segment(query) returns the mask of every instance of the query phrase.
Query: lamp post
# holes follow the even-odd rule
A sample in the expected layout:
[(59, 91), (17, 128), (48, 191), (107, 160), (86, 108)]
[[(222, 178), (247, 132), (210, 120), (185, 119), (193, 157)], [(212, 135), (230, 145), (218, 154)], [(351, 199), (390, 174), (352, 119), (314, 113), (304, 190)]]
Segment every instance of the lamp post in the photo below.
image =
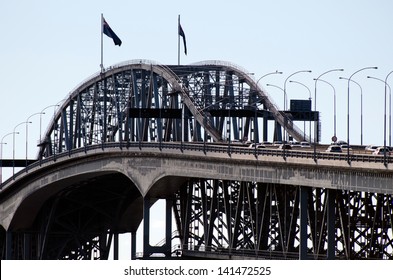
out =
[[(367, 78), (374, 79), (382, 82), (385, 84), (384, 97), (384, 163), (386, 166), (386, 137), (387, 139), (386, 134), (386, 104), (387, 100), (386, 91), (386, 87), (389, 87), (389, 95), (391, 98), (391, 89), (389, 85), (383, 80), (375, 77), (369, 76), (367, 76)], [(389, 111), (391, 108), (390, 109), (391, 104), (391, 100), (389, 98)], [(391, 130), (390, 125), (390, 120), (389, 123), (389, 135)], [(390, 134), (389, 136), (389, 141), (390, 139)], [(390, 142), (389, 145), (390, 147)]]
[[(360, 142), (362, 146), (363, 144), (363, 91), (361, 85), (357, 82), (353, 80), (350, 81), (354, 83), (360, 88), (360, 121), (361, 132), (360, 135)], [(338, 78), (340, 79), (349, 80), (348, 78), (340, 77)]]
[(17, 131), (15, 131), (18, 126), (28, 123), (26, 121), (24, 122), (22, 122), (15, 126), (13, 130), (13, 177), (15, 174), (15, 169), (14, 171), (15, 167), (15, 134), (20, 134), (15, 132)]
[(333, 135), (336, 139), (337, 134), (336, 133), (336, 91), (334, 86), (330, 83), (322, 79), (319, 79), (319, 81), (323, 82), (331, 86), (333, 90), (334, 102), (333, 100), (334, 104), (334, 116), (333, 120), (334, 124), (334, 131)]
[[(263, 75), (257, 80), (256, 84), (257, 90), (258, 88), (258, 84), (261, 79), (267, 76), (272, 75), (279, 74), (283, 74), (283, 72), (276, 70), (275, 72), (271, 72)], [(257, 111), (255, 111), (254, 127), (254, 131), (256, 130), (257, 118)], [(255, 104), (260, 101), (255, 99), (253, 104)], [(256, 137), (255, 139), (254, 137), (254, 143), (255, 141)], [(256, 142), (255, 145), (256, 147)]]
[(27, 118), (26, 123), (25, 121), (26, 125), (26, 150), (25, 148), (26, 152), (26, 168), (28, 164), (28, 124), (33, 122), (30, 122), (29, 120), (30, 118), (37, 115), (41, 115), (45, 113), (43, 112), (40, 112), (33, 114)]
[[(311, 103), (311, 90), (304, 84), (300, 82), (291, 80), (289, 82), (295, 83), (300, 85), (304, 87), (308, 90), (309, 94), (309, 99)], [(309, 131), (309, 135), (310, 141), (309, 141), (311, 144), (311, 121), (310, 119)], [(304, 123), (304, 141), (306, 141), (305, 136), (305, 120)]]
[(286, 101), (285, 100), (285, 96), (286, 98), (285, 94), (284, 89), (278, 86), (271, 84), (266, 84), (266, 86), (269, 86), (277, 88), (281, 90), (284, 94), (283, 93), (283, 97), (284, 103), (283, 101), (284, 105)]
[(7, 144), (8, 143), (4, 142), (4, 138), (5, 138), (10, 135), (15, 133), (16, 132), (12, 132), (10, 133), (9, 133), (3, 136), (1, 141), (0, 144), (0, 159), (1, 163), (0, 168), (0, 185), (2, 182), (2, 167), (3, 163), (2, 165), (3, 155), (3, 145)]
[[(314, 112), (317, 112), (316, 103), (317, 105), (317, 82), (320, 80), (322, 76), (331, 72), (340, 71), (344, 71), (344, 69), (340, 69), (332, 69), (324, 72), (314, 79), (315, 80), (314, 91)], [(316, 161), (316, 146), (318, 135), (318, 125), (319, 124), (315, 123), (314, 134), (314, 156), (314, 161)]]
[[(286, 78), (284, 82), (284, 88), (283, 86), (284, 92), (284, 115), (283, 113), (284, 121), (284, 143), (286, 143), (286, 127), (287, 117), (285, 112), (286, 110), (286, 104), (285, 102), (287, 94), (286, 93), (286, 84), (290, 77), (291, 77), (299, 73), (305, 72), (310, 73), (313, 71), (309, 70), (301, 70), (293, 73)], [(285, 160), (285, 149), (283, 149), (283, 156)]]
[(349, 156), (349, 146), (350, 148), (349, 133), (350, 129), (349, 128), (349, 105), (350, 87), (350, 83), (353, 76), (359, 72), (364, 70), (371, 69), (379, 69), (376, 67), (365, 67), (356, 71), (349, 77), (347, 85), (347, 143), (348, 147), (347, 152), (347, 160), (349, 165), (351, 162)]
[[(55, 104), (54, 105), (50, 105), (41, 110), (40, 115), (40, 143), (42, 140), (42, 115), (45, 114), (45, 110), (52, 107), (58, 107), (61, 105)], [(55, 117), (55, 110), (54, 108), (54, 114), (53, 114)]]
[[(391, 130), (391, 110), (389, 109), (390, 110), (389, 113), (389, 146), (391, 146), (391, 132), (390, 134)], [(393, 72), (393, 71), (392, 71), (388, 73), (385, 79), (385, 95), (386, 93), (386, 86), (388, 85), (387, 81), (389, 77)], [(389, 108), (391, 108), (391, 100), (390, 98), (389, 101)], [(390, 92), (390, 97), (391, 99), (391, 90)]]
[(283, 74), (283, 72), (276, 70), (275, 72), (271, 72), (266, 74), (262, 76), (257, 80), (256, 85), (258, 86), (259, 81), (263, 78), (270, 75), (277, 74)]

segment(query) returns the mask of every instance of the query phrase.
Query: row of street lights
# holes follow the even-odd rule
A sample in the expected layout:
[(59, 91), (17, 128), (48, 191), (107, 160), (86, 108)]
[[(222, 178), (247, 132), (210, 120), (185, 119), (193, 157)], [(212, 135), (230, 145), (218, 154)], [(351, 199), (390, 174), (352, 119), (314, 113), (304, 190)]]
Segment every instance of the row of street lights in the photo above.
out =
[[(28, 163), (28, 124), (30, 124), (33, 122), (29, 120), (34, 116), (39, 115), (40, 115), (40, 129), (39, 134), (41, 139), (42, 135), (42, 115), (46, 114), (45, 113), (45, 110), (52, 107), (57, 107), (60, 105), (56, 104), (55, 105), (51, 105), (46, 107), (41, 111), (37, 113), (30, 115), (27, 119), (27, 120), (18, 124), (14, 127), (13, 131), (3, 136), (1, 141), (0, 144), (0, 162), (3, 158), (3, 145), (7, 144), (4, 140), (6, 137), (12, 135), (13, 137), (12, 143), (13, 149), (12, 153), (13, 155), (12, 159), (13, 165), (13, 169), (12, 174), (14, 177), (15, 173), (15, 135), (19, 134), (21, 132), (17, 131), (17, 129), (21, 125), (25, 124), (25, 130), (26, 138), (25, 149), (26, 155), (25, 153), (26, 167)], [(0, 170), (0, 184), (3, 182), (2, 177), (2, 165), (1, 163)]]
[[(363, 92), (361, 85), (352, 79), (354, 75), (360, 72), (365, 70), (369, 70), (378, 69), (378, 67), (364, 67), (352, 73), (349, 78), (339, 77), (339, 79), (347, 80), (347, 144), (350, 145), (350, 139), (349, 137), (350, 133), (349, 114), (350, 110), (349, 109), (350, 105), (349, 101), (350, 95), (350, 84), (353, 83), (359, 86), (361, 94), (360, 95), (361, 100), (360, 104), (361, 118), (361, 145), (363, 145)], [(383, 82), (385, 85), (384, 108), (384, 149), (386, 150), (387, 143), (386, 142), (386, 118), (387, 88), (389, 88), (389, 147), (391, 144), (391, 89), (387, 81), (389, 77), (393, 72), (393, 70), (386, 75), (385, 80), (370, 76), (367, 76), (367, 78), (374, 79)], [(321, 74), (316, 78), (314, 78), (315, 83), (314, 90), (314, 111), (317, 111), (316, 103), (317, 93), (317, 82), (320, 81), (325, 83), (332, 87), (334, 96), (334, 135), (332, 140), (337, 140), (336, 133), (336, 91), (333, 85), (321, 77), (331, 72), (344, 71), (344, 69), (339, 69), (332, 69), (325, 72)], [(307, 88), (310, 93), (309, 88), (305, 85), (299, 82), (294, 81), (288, 79), (296, 74), (304, 72), (309, 72), (310, 74), (311, 70), (301, 70), (293, 73), (286, 78), (284, 82), (284, 88), (271, 84), (267, 84), (267, 86), (275, 87), (283, 91), (284, 95), (284, 104), (283, 108), (284, 112), (287, 110), (286, 105), (287, 96), (286, 85), (287, 81), (300, 84)], [(316, 161), (316, 149), (317, 135), (318, 129), (314, 128), (314, 156)], [(262, 78), (270, 74), (282, 74), (282, 72), (275, 71), (277, 72), (270, 73), (261, 77), (258, 81)], [(286, 119), (284, 114), (284, 133), (286, 129)], [(347, 153), (348, 161), (350, 164), (349, 149), (347, 149)], [(384, 161), (386, 166), (386, 153), (384, 153)], [(286, 140), (286, 134), (284, 134), (284, 141)], [(310, 129), (310, 138), (311, 136), (311, 127)]]

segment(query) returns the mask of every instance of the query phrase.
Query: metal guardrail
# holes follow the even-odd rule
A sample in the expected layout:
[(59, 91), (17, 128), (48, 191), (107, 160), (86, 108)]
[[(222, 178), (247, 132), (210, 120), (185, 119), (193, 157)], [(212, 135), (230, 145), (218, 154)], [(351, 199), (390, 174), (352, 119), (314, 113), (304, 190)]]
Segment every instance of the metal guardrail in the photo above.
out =
[[(384, 164), (384, 155), (356, 154), (350, 154), (349, 156), (345, 153), (331, 153), (319, 151), (315, 153), (313, 151), (295, 150), (282, 150), (274, 147), (270, 148), (258, 149), (241, 146), (233, 143), (229, 145), (225, 144), (210, 143), (174, 142), (108, 142), (105, 143), (83, 147), (63, 152), (44, 159), (38, 160), (32, 164), (21, 170), (5, 181), (0, 186), (0, 191), (9, 183), (30, 170), (42, 165), (69, 157), (82, 152), (87, 153), (94, 150), (117, 149), (124, 150), (134, 149), (142, 151), (145, 148), (151, 148), (161, 150), (176, 150), (182, 153), (185, 151), (196, 151), (205, 153), (220, 153), (225, 154), (229, 157), (233, 154), (254, 155), (256, 159), (260, 156), (264, 156), (292, 158), (311, 159), (321, 160), (342, 161), (374, 163), (379, 163)], [(393, 157), (388, 156), (385, 163), (393, 163)]]

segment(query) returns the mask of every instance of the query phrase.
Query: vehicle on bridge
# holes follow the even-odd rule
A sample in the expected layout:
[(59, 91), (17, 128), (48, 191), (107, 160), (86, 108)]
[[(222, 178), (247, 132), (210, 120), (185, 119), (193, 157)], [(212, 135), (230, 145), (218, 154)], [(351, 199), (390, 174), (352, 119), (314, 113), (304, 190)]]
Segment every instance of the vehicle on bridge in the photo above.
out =
[(341, 146), (337, 145), (330, 145), (326, 150), (326, 152), (341, 153), (342, 151), (342, 150)]
[(378, 147), (373, 153), (373, 155), (383, 155), (385, 154), (389, 156), (391, 155), (390, 149), (387, 146), (386, 148), (382, 146), (383, 147)]

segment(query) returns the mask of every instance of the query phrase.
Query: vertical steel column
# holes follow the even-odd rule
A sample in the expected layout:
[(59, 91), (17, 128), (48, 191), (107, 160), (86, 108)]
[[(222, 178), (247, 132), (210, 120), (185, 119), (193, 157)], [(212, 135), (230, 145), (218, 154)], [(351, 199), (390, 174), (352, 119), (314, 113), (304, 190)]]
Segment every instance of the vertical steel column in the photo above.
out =
[(307, 241), (308, 237), (307, 232), (307, 219), (308, 197), (308, 193), (306, 187), (299, 187), (300, 197), (300, 242), (299, 251), (300, 249), (299, 256), (301, 260), (303, 260), (307, 259)]
[(335, 190), (329, 190), (331, 189), (327, 190), (327, 259), (332, 260), (330, 259), (335, 259), (335, 250), (336, 242), (335, 238), (336, 234), (335, 229), (335, 194), (336, 194)]
[(131, 260), (135, 260), (136, 258), (136, 232), (134, 231), (135, 232), (131, 232)]
[(172, 207), (173, 203), (172, 199), (166, 199), (166, 217), (165, 226), (166, 224), (165, 233), (165, 238), (166, 242), (165, 247), (167, 252), (165, 253), (167, 257), (170, 257), (171, 253), (171, 249), (172, 231)]
[(113, 242), (114, 247), (112, 248), (114, 248), (113, 259), (115, 260), (119, 260), (119, 235), (116, 231), (116, 233), (114, 233), (114, 244)]
[(268, 141), (268, 112), (267, 114), (266, 110), (263, 110), (263, 141)]
[(24, 239), (23, 242), (23, 258), (24, 260), (28, 260), (31, 259), (31, 234), (26, 233), (22, 235)]
[(151, 249), (150, 242), (150, 211), (151, 203), (150, 198), (145, 197), (143, 201), (143, 258), (145, 258), (149, 257)]
[(7, 230), (6, 233), (6, 245), (5, 260), (12, 260), (12, 242), (13, 244), (12, 236), (12, 232), (9, 230)]

